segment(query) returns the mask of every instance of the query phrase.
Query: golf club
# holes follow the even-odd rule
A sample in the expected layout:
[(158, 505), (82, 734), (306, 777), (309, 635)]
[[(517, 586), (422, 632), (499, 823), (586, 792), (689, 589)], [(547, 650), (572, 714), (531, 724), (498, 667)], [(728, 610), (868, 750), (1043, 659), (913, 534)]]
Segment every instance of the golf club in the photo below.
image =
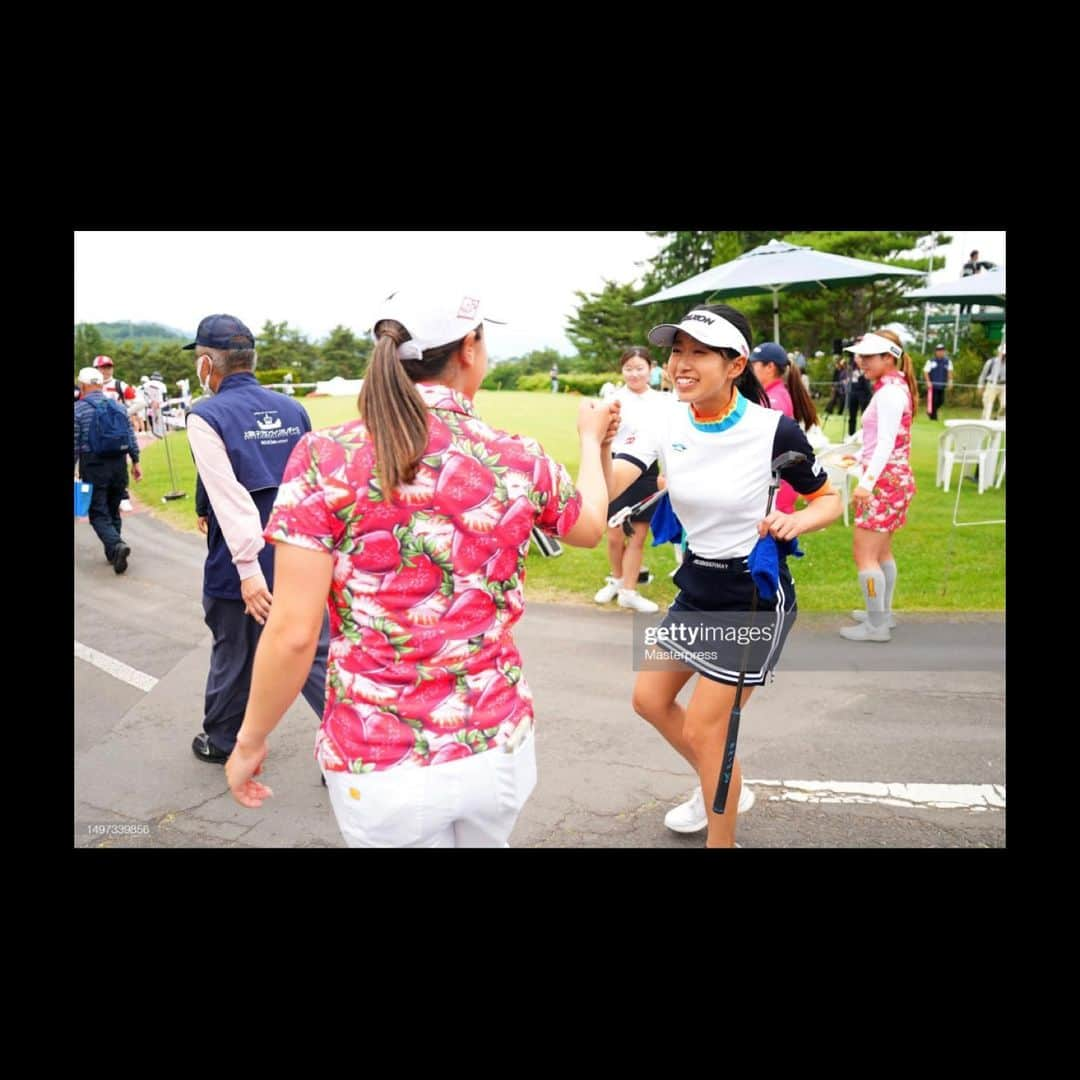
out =
[[(733, 706), (729, 718), (726, 746), (721, 771), (713, 804), (713, 813), (724, 814), (732, 775), (741, 713), (741, 700), (750, 648), (749, 634), (743, 650)], [(774, 497), (781, 484), (780, 473), (782, 469), (806, 461), (807, 455), (796, 451), (786, 451), (771, 462), (771, 482), (769, 486), (765, 518), (771, 513)], [(758, 605), (758, 592), (755, 580), (753, 584), (750, 618), (752, 624)]]
[(169, 448), (168, 437), (168, 426), (166, 422), (163, 428), (162, 440), (164, 444), (172, 488), (171, 491), (162, 496), (162, 501), (165, 502), (180, 499), (186, 497), (186, 493), (177, 490), (171, 455)]
[(660, 489), (637, 503), (630, 506), (624, 507), (611, 516), (607, 523), (609, 528), (617, 528), (624, 525), (629, 519), (648, 508), (664, 496), (666, 489)]
[(539, 528), (534, 526), (531, 532), (532, 542), (543, 557), (558, 557), (563, 553), (563, 549), (558, 539), (546, 534)]

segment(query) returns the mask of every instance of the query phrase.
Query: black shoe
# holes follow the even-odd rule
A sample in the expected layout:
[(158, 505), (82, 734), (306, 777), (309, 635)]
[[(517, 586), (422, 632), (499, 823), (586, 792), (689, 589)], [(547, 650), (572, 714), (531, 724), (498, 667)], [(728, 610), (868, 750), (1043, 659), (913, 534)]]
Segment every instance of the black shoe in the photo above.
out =
[(127, 568), (127, 561), (131, 551), (130, 547), (121, 541), (116, 547), (112, 561), (113, 567), (116, 574), (123, 574)]
[(229, 754), (217, 748), (210, 740), (207, 734), (201, 733), (193, 739), (192, 748), (194, 754), (198, 759), (207, 763), (218, 764), (223, 764), (228, 760)]

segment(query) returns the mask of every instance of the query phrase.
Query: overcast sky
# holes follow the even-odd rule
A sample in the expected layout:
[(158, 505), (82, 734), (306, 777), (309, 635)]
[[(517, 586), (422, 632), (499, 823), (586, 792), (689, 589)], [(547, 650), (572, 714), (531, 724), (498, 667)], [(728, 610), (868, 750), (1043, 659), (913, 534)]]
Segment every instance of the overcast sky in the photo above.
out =
[[(642, 232), (481, 231), (467, 232), (128, 232), (77, 231), (75, 238), (75, 322), (153, 321), (192, 334), (202, 316), (221, 311), (237, 315), (257, 334), (266, 320), (286, 321), (315, 342), (340, 323), (360, 334), (370, 328), (370, 316), (379, 300), (416, 277), (438, 275), (454, 279), (482, 297), (491, 312), (509, 321), (506, 327), (492, 327), (488, 341), (492, 357), (501, 358), (551, 346), (564, 355), (575, 352), (565, 335), (566, 320), (577, 306), (574, 291), (597, 292), (606, 280), (640, 281), (644, 265), (664, 244)], [(934, 283), (955, 280), (973, 247), (982, 258), (999, 264), (1005, 261), (1005, 234), (945, 230), (955, 241), (944, 253), (947, 267), (934, 275)]]

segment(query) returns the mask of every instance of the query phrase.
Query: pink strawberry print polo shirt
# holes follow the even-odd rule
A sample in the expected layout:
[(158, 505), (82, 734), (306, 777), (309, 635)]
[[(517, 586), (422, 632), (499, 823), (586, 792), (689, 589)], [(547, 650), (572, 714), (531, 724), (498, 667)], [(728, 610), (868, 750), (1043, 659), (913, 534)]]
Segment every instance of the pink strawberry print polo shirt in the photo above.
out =
[(537, 441), (493, 429), (476, 415), (471, 401), (441, 384), (416, 384), (429, 409), (429, 444), (414, 481), (386, 496), (375, 474), (374, 447), (362, 419), (305, 435), (292, 452), (264, 538), (332, 554), (334, 567), (329, 605), (331, 635), (326, 706), (315, 753), (325, 770), (357, 772), (439, 764), (493, 749), (507, 739), (521, 720), (533, 716), (532, 700), (511, 631), (524, 609), (525, 558), (534, 524), (553, 536), (565, 536), (580, 515), (581, 498), (564, 467), (546, 455)]

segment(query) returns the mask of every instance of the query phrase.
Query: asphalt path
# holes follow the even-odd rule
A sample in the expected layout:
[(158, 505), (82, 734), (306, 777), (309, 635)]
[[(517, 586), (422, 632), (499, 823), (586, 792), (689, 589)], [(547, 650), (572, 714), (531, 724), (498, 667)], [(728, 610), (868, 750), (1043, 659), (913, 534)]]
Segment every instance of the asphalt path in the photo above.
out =
[[(742, 848), (1000, 848), (1005, 846), (1004, 617), (906, 617), (889, 644), (850, 644), (836, 634), (843, 618), (816, 614), (799, 617), (773, 685), (757, 691), (743, 714), (738, 753), (758, 802), (738, 823)], [(311, 752), (318, 720), (300, 698), (272, 737), (266, 775), (276, 795), (257, 811), (243, 809), (229, 796), (222, 769), (196, 760), (189, 745), (201, 728), (202, 702), (211, 641), (201, 608), (202, 536), (178, 532), (141, 510), (124, 516), (124, 538), (132, 550), (127, 573), (115, 575), (85, 518), (75, 521), (75, 845), (79, 847), (341, 847), (342, 843)], [(633, 617), (617, 608), (530, 603), (515, 633), (536, 705), (539, 782), (511, 837), (512, 846), (538, 848), (702, 848), (704, 834), (678, 835), (663, 827), (663, 814), (687, 795), (695, 782), (686, 764), (631, 708)], [(977, 793), (969, 805), (948, 805), (960, 788)]]

